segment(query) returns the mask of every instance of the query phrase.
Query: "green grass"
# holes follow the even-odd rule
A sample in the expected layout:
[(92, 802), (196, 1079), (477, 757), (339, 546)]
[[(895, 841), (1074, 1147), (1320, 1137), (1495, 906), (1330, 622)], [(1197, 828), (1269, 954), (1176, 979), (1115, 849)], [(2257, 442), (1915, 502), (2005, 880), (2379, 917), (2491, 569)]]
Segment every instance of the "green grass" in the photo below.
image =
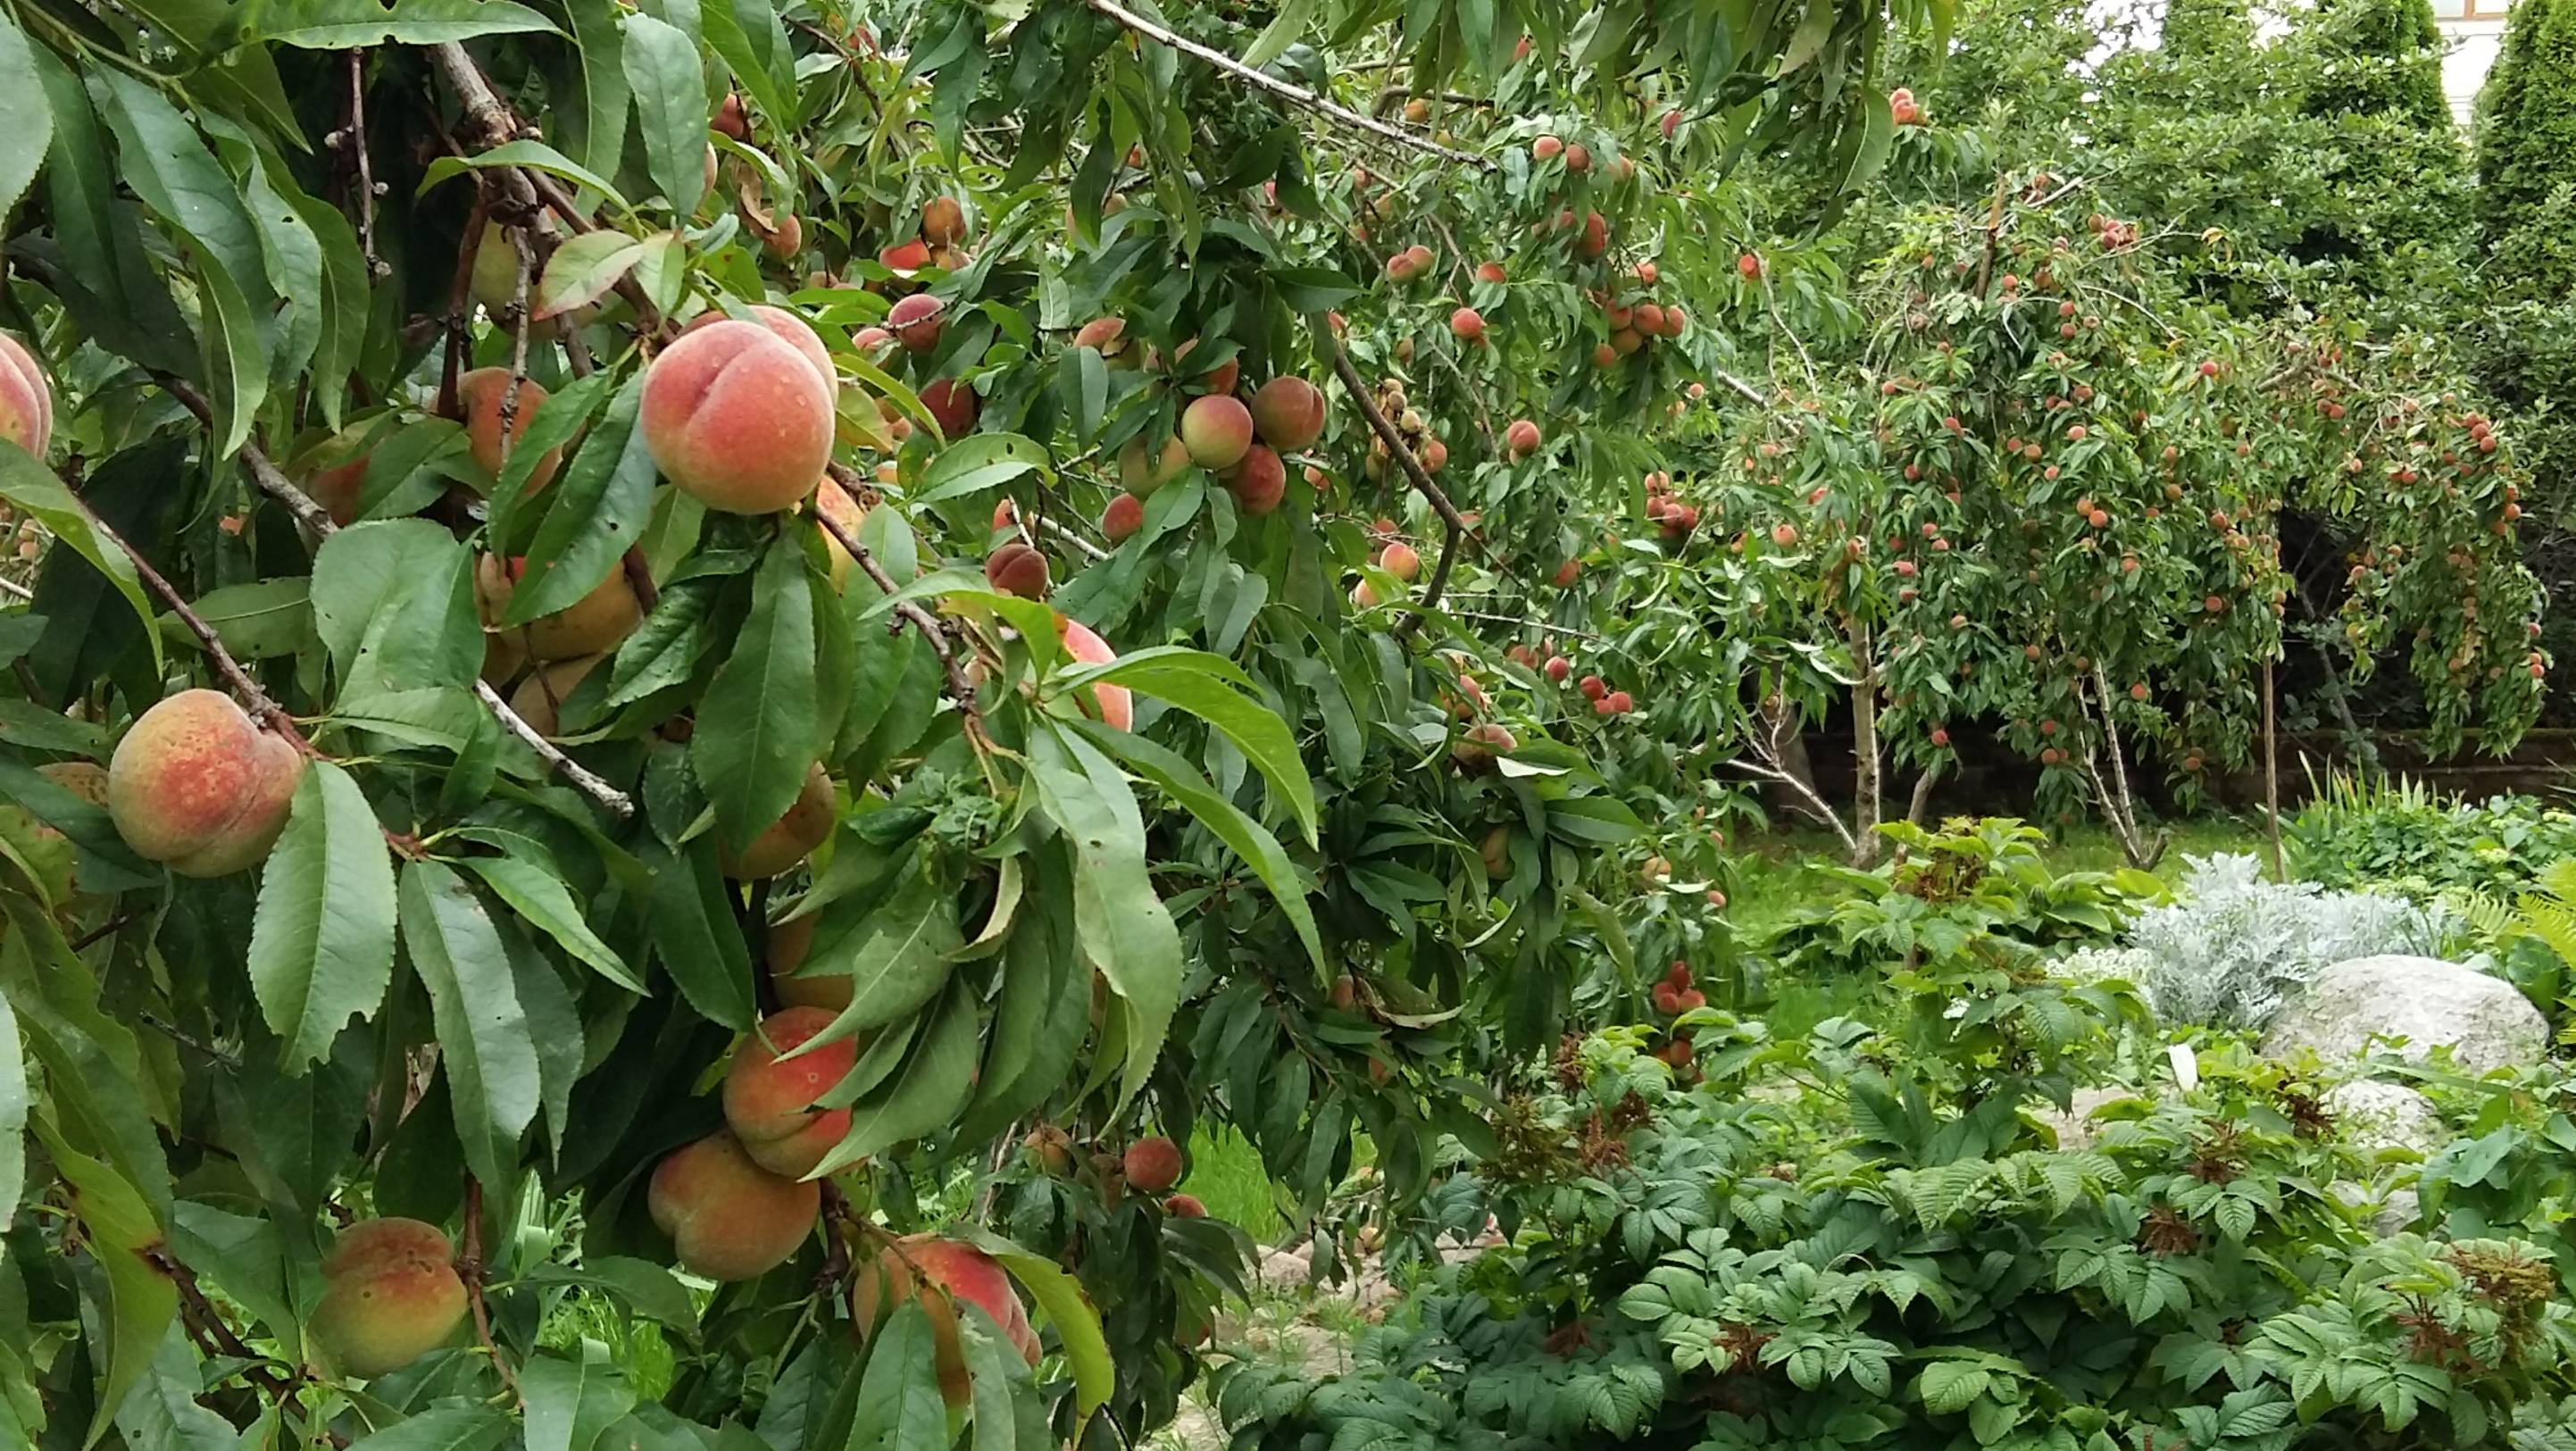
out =
[(1201, 1121), (1192, 1135), (1189, 1151), (1190, 1172), (1182, 1188), (1202, 1201), (1213, 1217), (1235, 1224), (1263, 1244), (1274, 1243), (1286, 1226), (1275, 1199), (1268, 1175), (1254, 1146), (1233, 1129)]

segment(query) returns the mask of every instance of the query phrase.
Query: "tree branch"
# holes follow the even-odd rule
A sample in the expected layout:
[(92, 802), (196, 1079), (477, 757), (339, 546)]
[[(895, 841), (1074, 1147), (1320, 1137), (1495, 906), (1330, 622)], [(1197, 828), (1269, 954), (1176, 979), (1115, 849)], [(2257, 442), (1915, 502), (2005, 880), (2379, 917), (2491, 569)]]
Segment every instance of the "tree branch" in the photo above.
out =
[(1443, 549), (1421, 602), (1398, 627), (1399, 633), (1408, 636), (1419, 628), (1425, 612), (1436, 607), (1451, 570), (1454, 556), (1469, 531), (1466, 521), (1409, 447), (1392, 421), (1387, 418), (1338, 341), (1326, 336), (1318, 340), (1335, 373), (1372, 430), (1398, 464), (1415, 490), (1427, 500), (1447, 527)]
[[(621, 818), (631, 817), (635, 809), (632, 799), (599, 776), (578, 764), (509, 708), (506, 702), (486, 683), (476, 681), (475, 696), (509, 732), (531, 747), (546, 765), (610, 813)], [(326, 537), (338, 531), (328, 512), (288, 479), (255, 445), (245, 444), (239, 455), (258, 487), (281, 503), (318, 537)], [(155, 375), (162, 387), (202, 419), (213, 416), (209, 402), (191, 385), (173, 376)]]
[(516, 1402), (524, 1400), (515, 1373), (493, 1339), (484, 1290), (484, 1264), (482, 1256), (483, 1187), (470, 1172), (465, 1178), (463, 1236), (456, 1268), (465, 1288), (478, 1339)]
[(1082, 0), (1090, 9), (1145, 37), (1187, 54), (1256, 88), (1350, 126), (1444, 160), (1490, 172), (1500, 169), (1492, 159), (1442, 146), (1389, 123), (1342, 106), (1305, 89), (1245, 65), (1233, 57), (1189, 39), (1123, 8), (1113, 0)]
[[(967, 679), (949, 633), (940, 621), (917, 603), (908, 601), (895, 605), (895, 613), (924, 637), (942, 664), (948, 694), (966, 715), (971, 729), (981, 732), (981, 720), (973, 686)], [(858, 567), (888, 596), (896, 594), (901, 587), (857, 536), (818, 507), (812, 512), (816, 522), (849, 554)], [(831, 479), (854, 499), (865, 485), (852, 470), (836, 462), (828, 465)]]

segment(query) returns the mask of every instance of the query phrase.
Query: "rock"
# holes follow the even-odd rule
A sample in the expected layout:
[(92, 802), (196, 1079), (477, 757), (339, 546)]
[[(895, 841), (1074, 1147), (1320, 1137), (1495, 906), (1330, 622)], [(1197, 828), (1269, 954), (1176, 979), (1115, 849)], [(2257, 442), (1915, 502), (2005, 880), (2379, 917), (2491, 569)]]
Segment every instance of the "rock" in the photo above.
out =
[(2261, 1043), (2264, 1054), (2282, 1059), (2306, 1047), (2325, 1060), (2356, 1059), (2371, 1051), (2373, 1036), (2406, 1038), (2401, 1056), (2421, 1062), (2436, 1045), (2450, 1045), (2456, 1066), (2473, 1074), (2540, 1061), (2550, 1037), (2546, 1020), (2509, 982), (2435, 958), (2379, 956), (2347, 960), (2325, 968), (2273, 1022)]
[(1308, 1287), (1312, 1276), (1312, 1267), (1306, 1251), (1301, 1248), (1296, 1250), (1271, 1250), (1262, 1254), (1257, 1270), (1257, 1279), (1264, 1284), (1283, 1289)]
[(2449, 1138), (2431, 1101), (2420, 1092), (2402, 1085), (2356, 1080), (2332, 1087), (2322, 1096), (2321, 1104), (2344, 1139), (2369, 1152), (2398, 1147), (2428, 1157)]

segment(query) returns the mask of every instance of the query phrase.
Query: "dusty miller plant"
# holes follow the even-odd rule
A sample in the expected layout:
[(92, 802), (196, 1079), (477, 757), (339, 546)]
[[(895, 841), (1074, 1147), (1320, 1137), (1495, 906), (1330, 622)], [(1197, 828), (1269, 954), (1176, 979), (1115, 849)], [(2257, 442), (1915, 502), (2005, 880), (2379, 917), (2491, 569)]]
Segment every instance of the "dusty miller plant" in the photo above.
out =
[(2458, 920), (2448, 909), (2365, 892), (2326, 891), (2315, 884), (2265, 881), (2256, 857), (2223, 854), (2193, 858), (2175, 903), (2141, 912), (2126, 934), (2140, 988), (2158, 1015), (2168, 1021), (2259, 1029), (2322, 968), (2345, 959), (2390, 953), (2435, 955), (2453, 934)]

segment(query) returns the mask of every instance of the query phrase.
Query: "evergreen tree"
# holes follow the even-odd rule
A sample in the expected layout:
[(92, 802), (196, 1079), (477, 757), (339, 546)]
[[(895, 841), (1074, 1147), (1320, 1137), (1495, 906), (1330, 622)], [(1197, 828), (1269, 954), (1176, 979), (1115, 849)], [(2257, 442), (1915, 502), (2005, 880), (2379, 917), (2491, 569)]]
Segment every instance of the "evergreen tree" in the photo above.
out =
[(2481, 219), (2493, 262), (2493, 280), (2512, 293), (2541, 300), (2562, 299), (2576, 289), (2576, 248), (2560, 240), (2576, 227), (2576, 0), (2520, 0), (2511, 13), (2504, 49), (2479, 101), (2477, 140)]
[(2306, 104), (2310, 114), (2393, 114), (2417, 127), (2449, 136), (2455, 130), (2443, 90), (2441, 68), (2444, 46), (2430, 0), (2331, 0), (2317, 12), (2309, 28), (2323, 71)]

